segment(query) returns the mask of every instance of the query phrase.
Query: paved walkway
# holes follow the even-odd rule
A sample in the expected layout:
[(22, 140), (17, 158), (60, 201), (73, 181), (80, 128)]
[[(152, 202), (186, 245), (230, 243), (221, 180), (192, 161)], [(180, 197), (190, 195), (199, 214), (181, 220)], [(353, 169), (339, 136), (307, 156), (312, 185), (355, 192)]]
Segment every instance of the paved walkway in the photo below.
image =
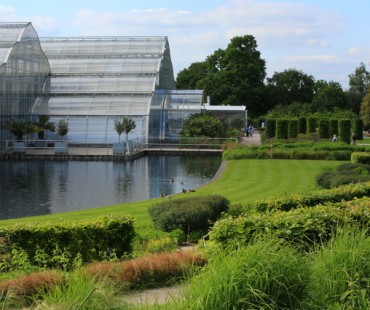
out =
[(254, 134), (252, 136), (246, 137), (242, 137), (242, 142), (243, 144), (254, 145), (260, 145), (261, 143), (260, 135), (258, 131), (254, 131)]

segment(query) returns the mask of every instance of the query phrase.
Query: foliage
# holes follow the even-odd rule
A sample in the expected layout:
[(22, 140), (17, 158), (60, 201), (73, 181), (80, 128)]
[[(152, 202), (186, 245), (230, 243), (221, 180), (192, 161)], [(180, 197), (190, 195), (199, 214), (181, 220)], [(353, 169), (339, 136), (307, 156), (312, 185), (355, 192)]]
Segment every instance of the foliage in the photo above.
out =
[(173, 305), (172, 309), (300, 309), (300, 305), (305, 293), (305, 280), (308, 276), (308, 270), (304, 258), (292, 248), (280, 245), (278, 239), (272, 238), (233, 250), (227, 248), (212, 256), (209, 266), (200, 274), (190, 280), (190, 284), (184, 293), (184, 299)]
[(56, 266), (63, 269), (70, 269), (75, 263), (76, 259), (87, 262), (114, 254), (119, 257), (128, 254), (132, 251), (132, 240), (134, 235), (133, 220), (129, 217), (103, 217), (96, 220), (77, 223), (69, 223), (65, 222), (54, 225), (48, 223), (42, 224), (17, 225), (9, 228), (0, 230), (0, 236), (8, 240), (7, 246), (9, 247), (8, 253), (15, 249), (24, 251), (27, 255), (32, 265), (51, 266)]
[(189, 67), (184, 69), (179, 72), (178, 72), (176, 80), (176, 89), (199, 89), (198, 85), (199, 81), (205, 77), (207, 73), (207, 69), (206, 64), (205, 62), (194, 62), (196, 63), (192, 63)]
[(181, 229), (185, 234), (189, 234), (191, 232), (200, 231), (205, 234), (213, 223), (215, 221), (220, 217), (222, 213), (227, 211), (229, 206), (229, 201), (224, 197), (217, 195), (212, 195), (206, 196), (174, 199), (168, 200), (154, 204), (149, 207), (148, 211), (154, 223), (157, 228), (168, 232), (177, 229)]
[(136, 124), (134, 120), (133, 120), (129, 117), (125, 116), (122, 121), (116, 120), (114, 121), (115, 129), (119, 136), (119, 140), (121, 135), (123, 133), (125, 133), (127, 135), (134, 129), (136, 128)]
[(363, 124), (362, 119), (357, 118), (353, 120), (353, 132), (358, 140), (363, 140), (363, 134), (364, 128)]
[(226, 129), (223, 123), (218, 119), (212, 115), (208, 113), (196, 113), (198, 114), (193, 114), (188, 117), (185, 121), (181, 133), (180, 132), (181, 137), (187, 138), (192, 137), (201, 137), (218, 138), (225, 137)]
[(276, 120), (274, 119), (268, 118), (267, 120), (266, 118), (266, 123), (265, 136), (266, 134), (265, 138), (268, 139), (275, 137), (276, 125)]
[(366, 129), (370, 128), (370, 90), (363, 98), (361, 103), (360, 112), (360, 116), (363, 121), (364, 125), (366, 128)]
[(350, 103), (352, 110), (356, 113), (358, 113), (360, 109), (361, 103), (363, 99), (367, 93), (370, 85), (370, 73), (366, 68), (365, 64), (361, 62), (359, 66), (356, 68), (354, 73), (349, 75), (349, 85), (350, 87), (348, 92), (350, 99)]
[(338, 123), (338, 132), (339, 136), (338, 137), (339, 141), (341, 141), (349, 144), (351, 141), (351, 121), (348, 119), (340, 119)]
[(68, 124), (66, 120), (65, 119), (61, 119), (57, 124), (56, 129), (57, 134), (63, 137), (67, 134), (69, 130), (68, 128)]
[(270, 100), (273, 100), (275, 102), (271, 106), (282, 105), (289, 105), (295, 102), (300, 103), (304, 103), (311, 102), (314, 96), (314, 80), (313, 76), (304, 73), (296, 69), (288, 69), (281, 72), (275, 72), (272, 77), (267, 79), (267, 86), (269, 90), (270, 94)]
[(288, 129), (287, 127), (288, 132), (287, 133), (288, 139), (293, 139), (297, 138), (298, 134), (298, 125), (299, 127), (298, 119), (290, 119), (292, 120), (288, 120)]
[(308, 117), (307, 120), (307, 132), (310, 133), (314, 133), (316, 132), (317, 120), (315, 117)]
[(259, 114), (267, 111), (261, 111), (264, 93), (265, 65), (265, 61), (260, 57), (261, 55), (257, 48), (257, 43), (254, 37), (250, 35), (233, 37), (226, 49), (218, 49), (213, 54), (208, 56), (205, 62), (207, 68), (207, 72), (197, 84), (197, 87), (204, 90), (206, 96), (211, 96), (213, 105), (246, 105), (250, 115)]
[(341, 86), (338, 82), (331, 81), (327, 82), (323, 80), (315, 81), (315, 94), (312, 102), (314, 107), (316, 111), (330, 111), (335, 108), (345, 108), (345, 95), (343, 90)]
[(306, 117), (301, 117), (303, 116), (299, 117), (298, 122), (299, 122), (299, 126), (298, 133), (301, 134), (305, 134), (307, 131), (307, 121)]
[(322, 139), (329, 139), (331, 136), (329, 132), (329, 120), (327, 119), (322, 119), (320, 120), (319, 121), (319, 138)]
[(49, 121), (50, 119), (51, 118), (47, 115), (40, 115), (38, 121), (34, 123), (35, 129), (38, 135), (38, 139), (44, 139), (45, 135), (45, 131), (49, 130), (50, 131), (54, 132), (55, 130), (55, 124)]
[(338, 119), (330, 118), (329, 121), (329, 137), (332, 137), (334, 135), (338, 135)]
[(4, 126), (5, 129), (9, 131), (16, 136), (17, 141), (21, 141), (25, 133), (34, 131), (34, 124), (31, 122), (27, 121), (23, 119), (13, 119), (11, 120), (6, 122)]
[(369, 289), (370, 269), (368, 263), (370, 259), (370, 239), (366, 230), (350, 229), (347, 228), (338, 230), (329, 243), (321, 246), (307, 258), (310, 260), (310, 275), (307, 288), (308, 297), (307, 303), (311, 309), (369, 309), (370, 305), (370, 294)]
[(166, 252), (148, 255), (138, 258), (116, 262), (98, 262), (89, 264), (83, 267), (83, 271), (87, 274), (101, 278), (107, 277), (115, 283), (124, 283), (130, 287), (127, 288), (136, 288), (166, 286), (170, 283), (183, 278), (188, 275), (198, 266), (203, 266), (207, 263), (207, 259), (203, 255), (193, 253), (189, 251), (178, 251), (170, 253)]
[(370, 165), (370, 153), (368, 152), (353, 152), (351, 156), (351, 162), (354, 163), (358, 163)]
[[(327, 188), (327, 189), (336, 187), (347, 184), (354, 183), (370, 181), (370, 165), (358, 164), (347, 163), (339, 166), (333, 171), (324, 171), (316, 176), (316, 183), (322, 188)], [(352, 156), (355, 154), (353, 152)]]
[(360, 183), (343, 185), (337, 188), (312, 191), (307, 193), (282, 196), (270, 199), (258, 200), (253, 204), (253, 207), (260, 212), (273, 212), (278, 210), (287, 211), (294, 209), (306, 207), (311, 207), (328, 202), (337, 202), (351, 200), (353, 199), (370, 195), (370, 182), (362, 182)]
[(277, 119), (276, 122), (276, 138), (279, 139), (287, 139), (288, 137), (288, 120), (286, 119)]

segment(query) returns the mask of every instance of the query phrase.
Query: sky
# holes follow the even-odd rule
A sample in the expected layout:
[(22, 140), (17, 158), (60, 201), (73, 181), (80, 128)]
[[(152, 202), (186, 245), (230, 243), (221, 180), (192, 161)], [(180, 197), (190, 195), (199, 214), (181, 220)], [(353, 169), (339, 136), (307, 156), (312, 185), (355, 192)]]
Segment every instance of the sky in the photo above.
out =
[(195, 62), (203, 61), (217, 49), (226, 49), (231, 39), (236, 36), (251, 35), (256, 39), (261, 58), (265, 60), (267, 77), (271, 77), (274, 73), (294, 68), (312, 76), (317, 80), (340, 82), (344, 90), (349, 88), (349, 76), (362, 62), (370, 72), (370, 22), (369, 18), (370, 4), (369, 0), (186, 0), (7, 0), (0, 0), (0, 22), (31, 22), (40, 37), (101, 36), (167, 36), (169, 40), (172, 60), (175, 75)]

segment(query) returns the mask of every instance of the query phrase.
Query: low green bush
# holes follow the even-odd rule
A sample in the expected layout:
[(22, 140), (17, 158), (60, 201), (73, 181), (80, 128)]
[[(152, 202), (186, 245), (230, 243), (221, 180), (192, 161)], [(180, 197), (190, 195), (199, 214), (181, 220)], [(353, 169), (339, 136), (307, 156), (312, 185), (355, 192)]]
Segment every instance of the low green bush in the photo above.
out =
[(351, 162), (354, 163), (370, 164), (370, 153), (368, 152), (353, 152), (351, 156)]
[(112, 255), (120, 257), (126, 254), (130, 254), (132, 250), (132, 242), (134, 235), (133, 219), (130, 217), (106, 217), (80, 222), (60, 222), (59, 224), (39, 223), (23, 225), (18, 225), (0, 230), (0, 237), (7, 241), (6, 246), (9, 253), (14, 249), (18, 251), (24, 251), (32, 265), (38, 265), (42, 262), (42, 266), (53, 267), (62, 267), (67, 269), (72, 267), (76, 259), (86, 262), (103, 259)]
[(147, 208), (150, 215), (156, 228), (169, 232), (177, 229), (181, 229), (186, 234), (200, 231), (206, 233), (213, 222), (220, 218), (221, 214), (228, 211), (229, 205), (229, 200), (219, 195), (211, 195), (207, 196), (190, 197), (175, 199), (171, 199), (156, 203)]
[(314, 245), (324, 243), (330, 239), (334, 231), (339, 227), (347, 224), (364, 228), (368, 227), (370, 220), (370, 215), (368, 211), (370, 207), (370, 200), (367, 197), (346, 202), (330, 203), (308, 207), (303, 207), (286, 211), (278, 211), (271, 213), (256, 213), (247, 215), (243, 215), (236, 218), (230, 217), (219, 220), (215, 224), (211, 229), (209, 233), (210, 240), (216, 243), (224, 245), (229, 244), (248, 244), (263, 236), (269, 235), (278, 237), (281, 240), (293, 245), (297, 248), (307, 251)]
[(325, 189), (334, 188), (343, 185), (352, 183), (365, 182), (370, 182), (370, 165), (358, 164), (347, 163), (341, 165), (337, 167), (335, 171), (325, 171), (316, 176), (316, 184), (322, 188), (327, 188)]
[(362, 183), (350, 184), (331, 189), (319, 190), (301, 194), (296, 194), (263, 200), (256, 201), (253, 206), (257, 211), (262, 212), (270, 211), (271, 212), (279, 210), (286, 211), (297, 208), (306, 207), (310, 207), (328, 202), (337, 202), (350, 200), (366, 196), (370, 196), (370, 182), (360, 182)]

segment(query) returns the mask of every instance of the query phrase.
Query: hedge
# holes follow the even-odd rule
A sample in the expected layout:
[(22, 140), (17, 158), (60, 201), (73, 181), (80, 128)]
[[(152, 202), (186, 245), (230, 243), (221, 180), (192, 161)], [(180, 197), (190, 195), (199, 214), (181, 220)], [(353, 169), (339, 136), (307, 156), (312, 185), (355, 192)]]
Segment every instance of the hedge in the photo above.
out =
[(319, 138), (322, 139), (328, 139), (330, 138), (329, 125), (329, 120), (327, 119), (321, 119), (319, 122)]
[(229, 207), (229, 200), (219, 195), (210, 195), (208, 196), (190, 197), (175, 199), (171, 199), (156, 203), (149, 207), (148, 211), (156, 228), (169, 232), (180, 228), (186, 235), (192, 232), (199, 232), (206, 233), (211, 225), (218, 219), (219, 219), (222, 213), (227, 211)]
[(288, 137), (288, 120), (286, 119), (277, 119), (276, 124), (276, 138), (279, 139), (287, 139)]
[(38, 259), (42, 254), (44, 263), (47, 267), (57, 267), (58, 259), (62, 257), (68, 260), (67, 265), (71, 267), (75, 259), (79, 258), (84, 262), (89, 262), (106, 258), (113, 254), (119, 257), (132, 252), (132, 244), (134, 233), (133, 219), (130, 217), (107, 217), (109, 216), (82, 222), (61, 222), (57, 224), (52, 224), (48, 223), (44, 224), (38, 223), (34, 224), (18, 225), (0, 230), (0, 236), (5, 242), (7, 249), (5, 251), (10, 253), (12, 249), (21, 250), (27, 254), (31, 264), (38, 265)]
[(338, 136), (338, 119), (329, 119), (329, 134), (331, 138), (334, 134)]
[(265, 138), (268, 139), (273, 138), (275, 137), (276, 125), (276, 120), (274, 119), (266, 119)]
[(370, 182), (363, 182), (359, 183), (345, 185), (337, 188), (320, 190), (310, 192), (302, 194), (296, 194), (263, 200), (256, 201), (253, 206), (258, 212), (274, 212), (278, 210), (287, 211), (298, 208), (306, 207), (310, 207), (328, 202), (337, 202), (350, 200), (366, 196), (370, 196)]
[(351, 162), (354, 163), (370, 164), (370, 153), (368, 152), (353, 152), (351, 155)]
[(317, 122), (316, 118), (310, 117), (308, 118), (307, 119), (307, 133), (315, 133), (316, 131)]
[(298, 135), (299, 125), (298, 119), (288, 120), (288, 139), (293, 139), (297, 138)]
[(364, 128), (362, 119), (361, 119), (358, 118), (353, 120), (353, 132), (358, 140), (363, 140), (363, 134)]
[(339, 141), (341, 141), (350, 144), (351, 140), (351, 121), (348, 119), (340, 119), (338, 123), (338, 127), (339, 133), (338, 131), (339, 136), (338, 137)]
[(370, 220), (370, 215), (368, 211), (370, 207), (370, 200), (367, 198), (338, 203), (330, 203), (326, 205), (319, 205), (312, 207), (295, 209), (288, 212), (278, 211), (273, 213), (261, 214), (257, 213), (250, 215), (243, 215), (236, 218), (224, 218), (215, 223), (214, 227), (210, 231), (209, 236), (211, 241), (224, 245), (229, 243), (232, 244), (247, 244), (265, 235), (272, 235), (276, 236), (282, 240), (292, 243), (304, 250), (308, 250), (311, 245), (324, 242), (330, 239), (334, 231), (337, 227), (345, 224), (356, 225), (367, 227)]
[(307, 132), (307, 119), (305, 117), (301, 117), (298, 119), (299, 125), (299, 134), (306, 134)]

